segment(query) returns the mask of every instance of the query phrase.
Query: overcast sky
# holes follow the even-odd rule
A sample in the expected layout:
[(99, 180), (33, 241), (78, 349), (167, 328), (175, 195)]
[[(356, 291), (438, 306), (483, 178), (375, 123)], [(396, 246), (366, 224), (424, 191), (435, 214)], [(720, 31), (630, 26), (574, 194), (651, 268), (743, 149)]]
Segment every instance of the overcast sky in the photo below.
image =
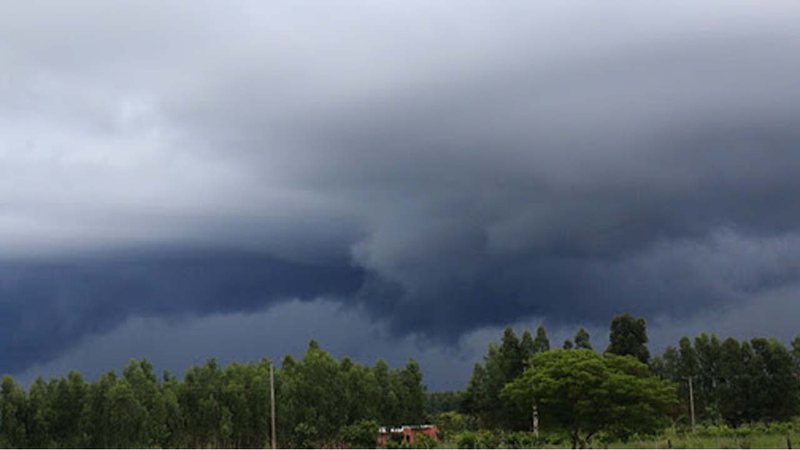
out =
[(598, 347), (604, 346), (610, 317), (624, 311), (647, 317), (655, 351), (684, 335), (710, 330), (725, 336), (773, 335), (786, 340), (800, 332), (800, 44), (800, 7), (794, 2), (687, 1), (683, 2), (405, 2), (314, 2), (24, 1), (0, 6), (0, 370), (26, 379), (76, 368), (88, 374), (121, 366), (130, 357), (150, 357), (158, 367), (178, 371), (213, 355), (226, 362), (301, 353), (311, 337), (338, 356), (351, 355), (368, 364), (380, 356), (400, 365), (410, 356), (420, 360), (431, 389), (462, 388), (472, 366), (507, 323), (521, 329), (545, 323), (558, 343), (586, 325)]

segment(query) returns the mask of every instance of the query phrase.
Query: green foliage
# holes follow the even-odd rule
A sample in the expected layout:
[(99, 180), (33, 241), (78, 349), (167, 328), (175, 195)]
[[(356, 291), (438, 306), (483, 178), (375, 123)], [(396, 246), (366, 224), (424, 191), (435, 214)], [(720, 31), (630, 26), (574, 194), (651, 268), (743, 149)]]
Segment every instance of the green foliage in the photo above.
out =
[(9, 375), (4, 377), (0, 386), (0, 417), (2, 420), (0, 423), (0, 443), (3, 447), (10, 448), (26, 447), (27, 441), (25, 410), (25, 394)]
[(474, 423), (470, 416), (468, 416), (452, 411), (441, 413), (434, 417), (433, 423), (439, 428), (439, 435), (442, 440), (449, 440), (460, 433), (468, 430), (474, 428)]
[[(626, 315), (613, 320), (609, 353), (601, 356), (590, 350), (589, 335), (583, 328), (576, 333), (572, 350), (550, 350), (545, 328), (539, 326), (535, 339), (527, 329), (519, 340), (511, 328), (505, 329), (500, 344), (491, 344), (482, 364), (476, 364), (465, 392), (426, 393), (419, 365), (411, 359), (404, 367), (392, 369), (382, 359), (370, 368), (347, 359), (337, 360), (312, 341), (302, 358), (285, 357), (281, 369), (275, 371), (279, 444), (293, 447), (374, 446), (378, 427), (435, 422), (449, 444), (464, 447), (535, 447), (589, 444), (592, 439), (599, 445), (620, 447), (631, 443), (654, 443), (651, 436), (671, 421), (673, 428), (658, 439), (668, 436), (675, 446), (714, 447), (783, 446), (787, 437), (799, 442), (800, 422), (786, 422), (800, 413), (800, 336), (787, 348), (775, 339), (757, 338), (744, 342), (703, 334), (692, 339), (685, 337), (649, 361), (649, 367), (641, 362), (647, 356), (645, 322)], [(177, 448), (189, 447), (262, 448), (270, 442), (269, 361), (220, 367), (214, 359), (188, 370), (181, 380), (165, 372), (159, 380), (149, 362), (133, 360), (118, 374), (109, 371), (89, 384), (76, 372), (46, 381), (37, 377), (26, 391), (7, 376), (0, 385), (0, 447)], [(696, 433), (688, 433), (689, 413), (688, 376), (693, 380), (693, 394), (698, 425)], [(530, 432), (533, 400), (538, 404), (541, 438), (537, 438)], [(422, 437), (413, 447), (432, 448), (436, 444)]]
[(646, 344), (648, 340), (646, 332), (646, 321), (642, 318), (635, 318), (629, 314), (624, 314), (613, 318), (611, 325), (610, 342), (607, 352), (619, 355), (629, 355), (636, 358), (643, 363), (647, 363), (650, 357)]
[(546, 332), (545, 327), (540, 325), (537, 329), (536, 333), (536, 337), (533, 342), (533, 353), (545, 352), (550, 350), (550, 342)]
[(715, 335), (710, 336), (704, 333), (696, 337), (693, 342), (687, 337), (681, 338), (678, 349), (669, 346), (661, 356), (654, 358), (652, 367), (662, 378), (674, 381), (679, 386), (678, 395), (681, 404), (674, 417), (679, 423), (688, 424), (690, 413), (688, 378), (692, 378), (695, 408), (697, 421), (714, 424), (725, 423), (734, 426), (747, 422), (764, 421), (784, 421), (799, 413), (800, 388), (799, 371), (792, 353), (775, 339), (756, 338), (742, 344), (730, 338), (721, 343)]
[(380, 426), (375, 420), (361, 420), (352, 424), (342, 427), (339, 434), (340, 442), (351, 448), (372, 448), (376, 446), (377, 435), (376, 431)]
[[(120, 376), (110, 371), (89, 384), (76, 372), (48, 381), (36, 379), (26, 393), (10, 376), (4, 378), (0, 387), (0, 447), (177, 448), (185, 447), (262, 448), (270, 442), (269, 369), (271, 363), (266, 359), (254, 364), (234, 363), (222, 368), (213, 358), (203, 365), (189, 368), (182, 381), (167, 373), (159, 380), (148, 361), (131, 360)], [(373, 368), (357, 364), (347, 358), (337, 361), (312, 341), (302, 360), (286, 357), (282, 369), (275, 371), (279, 443), (283, 446), (306, 447), (334, 446), (344, 442), (372, 448), (376, 443), (378, 425), (398, 425), (425, 422), (427, 398), (419, 365), (411, 359), (403, 369), (391, 369), (381, 360)]]
[(466, 431), (458, 434), (446, 443), (462, 449), (485, 448), (508, 448), (513, 449), (538, 448), (542, 448), (546, 446), (557, 446), (563, 443), (558, 436), (547, 436), (537, 437), (531, 432), (492, 430), (493, 431), (484, 430), (482, 431)]
[(535, 399), (540, 408), (540, 413), (550, 427), (568, 430), (575, 445), (585, 445), (599, 432), (626, 437), (635, 431), (650, 433), (655, 432), (666, 425), (666, 412), (675, 398), (674, 386), (652, 375), (648, 367), (633, 358), (608, 354), (603, 357), (589, 350), (555, 350), (536, 354), (532, 359), (532, 367), (526, 370), (523, 376), (508, 384), (503, 392), (503, 398), (526, 405), (531, 404)]
[(464, 397), (464, 392), (460, 391), (446, 391), (444, 392), (437, 392), (429, 393), (427, 397), (426, 407), (426, 415), (432, 417), (444, 412), (457, 411), (461, 410)]
[(769, 424), (759, 423), (743, 424), (735, 428), (724, 425), (698, 425), (694, 432), (686, 430), (674, 429), (667, 430), (664, 434), (657, 436), (635, 436), (626, 441), (605, 440), (602, 445), (609, 448), (666, 448), (670, 442), (674, 448), (696, 448), (703, 449), (722, 448), (726, 449), (767, 448), (786, 448), (789, 440), (794, 444), (800, 440), (800, 429), (796, 420), (792, 422)]
[[(283, 444), (298, 447), (335, 446), (345, 426), (366, 421), (374, 421), (383, 425), (396, 425), (424, 422), (427, 398), (419, 365), (411, 359), (402, 370), (390, 369), (384, 361), (380, 361), (372, 368), (361, 366), (346, 358), (339, 362), (313, 342), (301, 360), (285, 361), (279, 377), (278, 403), (281, 407), (281, 412), (278, 416), (280, 430), (289, 430), (279, 437)], [(377, 425), (373, 430), (373, 447), (377, 431)]]
[(484, 365), (476, 364), (464, 396), (461, 411), (474, 417), (481, 427), (509, 430), (528, 430), (530, 426), (529, 407), (501, 400), (500, 394), (504, 386), (520, 376), (529, 362), (529, 358), (535, 353), (547, 351), (549, 347), (549, 341), (544, 327), (540, 326), (537, 331), (535, 340), (528, 330), (524, 332), (522, 340), (518, 340), (512, 329), (508, 326), (504, 331), (500, 347), (495, 344), (490, 344), (487, 354), (484, 358)]
[(574, 340), (575, 348), (580, 349), (584, 349), (593, 350), (590, 342), (590, 336), (587, 330), (580, 328), (576, 334)]

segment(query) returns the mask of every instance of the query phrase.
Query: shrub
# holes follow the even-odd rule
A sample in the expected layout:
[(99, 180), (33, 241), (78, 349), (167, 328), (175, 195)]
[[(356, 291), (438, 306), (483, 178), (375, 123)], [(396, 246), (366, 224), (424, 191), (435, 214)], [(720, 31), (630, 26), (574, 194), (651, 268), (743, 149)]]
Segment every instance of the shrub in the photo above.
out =
[(342, 427), (339, 433), (341, 442), (352, 448), (374, 448), (377, 444), (377, 435), (379, 426), (376, 421), (368, 420), (362, 420), (353, 424)]

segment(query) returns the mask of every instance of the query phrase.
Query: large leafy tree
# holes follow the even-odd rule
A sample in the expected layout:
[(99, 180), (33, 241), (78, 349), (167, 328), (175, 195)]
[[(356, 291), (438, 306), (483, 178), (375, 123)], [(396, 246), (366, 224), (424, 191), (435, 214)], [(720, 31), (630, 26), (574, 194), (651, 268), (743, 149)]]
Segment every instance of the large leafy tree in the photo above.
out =
[(648, 367), (633, 358), (610, 355), (601, 356), (590, 350), (580, 349), (570, 351), (560, 350), (538, 353), (532, 359), (532, 366), (519, 378), (508, 384), (503, 391), (504, 398), (526, 405), (537, 399), (544, 425), (567, 430), (571, 436), (574, 447), (584, 446), (601, 431), (621, 438), (634, 433), (654, 433), (663, 426), (666, 412), (675, 400), (675, 390), (673, 385), (653, 375)]
[(650, 357), (649, 351), (646, 345), (648, 341), (646, 330), (646, 321), (642, 318), (635, 318), (628, 313), (617, 316), (612, 320), (610, 334), (610, 342), (606, 351), (618, 355), (629, 355), (637, 358), (640, 362), (647, 363)]

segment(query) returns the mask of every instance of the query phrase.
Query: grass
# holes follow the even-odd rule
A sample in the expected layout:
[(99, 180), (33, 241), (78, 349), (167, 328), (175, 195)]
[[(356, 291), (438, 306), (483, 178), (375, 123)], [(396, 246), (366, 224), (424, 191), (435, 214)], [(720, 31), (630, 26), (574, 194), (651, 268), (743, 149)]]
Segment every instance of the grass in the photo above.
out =
[(633, 439), (626, 442), (610, 442), (602, 446), (608, 448), (645, 448), (664, 449), (669, 448), (669, 441), (673, 448), (678, 449), (709, 449), (713, 448), (730, 449), (745, 449), (788, 448), (787, 436), (791, 440), (793, 447), (800, 443), (800, 433), (789, 434), (779, 433), (757, 432), (746, 436), (724, 435), (712, 436), (695, 433), (670, 433), (656, 439)]
[[(730, 449), (744, 449), (789, 448), (789, 444), (796, 448), (800, 447), (800, 419), (788, 423), (768, 425), (758, 424), (740, 427), (735, 429), (725, 426), (698, 426), (695, 432), (679, 429), (669, 429), (659, 436), (635, 437), (625, 441), (605, 441), (601, 438), (594, 441), (591, 448), (612, 449), (627, 449), (631, 448), (654, 449), (666, 449), (671, 447), (675, 449), (709, 449), (713, 448)], [(507, 434), (485, 431), (472, 434), (473, 440), (463, 440), (463, 433), (438, 444), (440, 448), (482, 448), (508, 448), (513, 446), (536, 447), (536, 443), (529, 441), (509, 440)], [(540, 443), (547, 442), (541, 448), (569, 448), (570, 444), (568, 440), (543, 439)]]

